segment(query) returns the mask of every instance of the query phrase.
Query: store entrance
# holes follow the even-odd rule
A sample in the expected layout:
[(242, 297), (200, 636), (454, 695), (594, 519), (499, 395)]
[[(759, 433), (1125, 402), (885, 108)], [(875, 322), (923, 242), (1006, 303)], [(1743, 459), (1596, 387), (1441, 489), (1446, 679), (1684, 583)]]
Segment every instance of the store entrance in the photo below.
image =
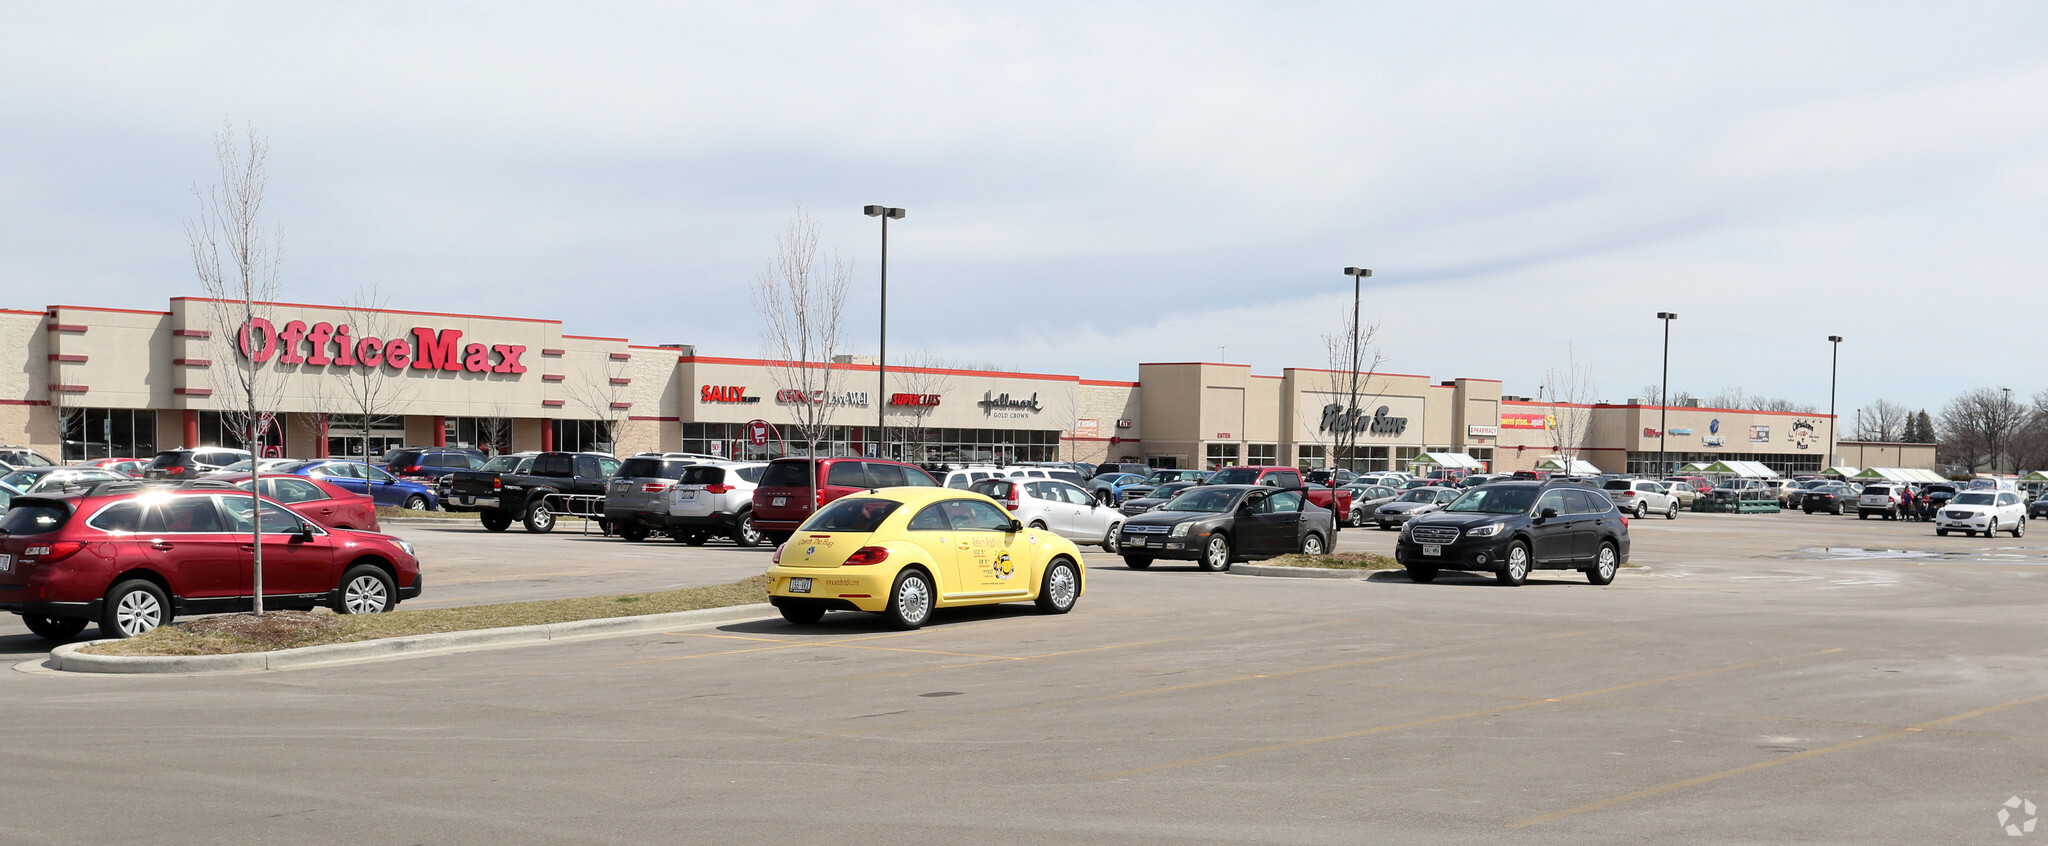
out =
[(369, 428), (367, 459), (363, 432), (354, 421), (335, 421), (330, 423), (327, 433), (327, 455), (331, 457), (348, 457), (376, 462), (390, 450), (407, 445), (403, 417), (374, 421)]

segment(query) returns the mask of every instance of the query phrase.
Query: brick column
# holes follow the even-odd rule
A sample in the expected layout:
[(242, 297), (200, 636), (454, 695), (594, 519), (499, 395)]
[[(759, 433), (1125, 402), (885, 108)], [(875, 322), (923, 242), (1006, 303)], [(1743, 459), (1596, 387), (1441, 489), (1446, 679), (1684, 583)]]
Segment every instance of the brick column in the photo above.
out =
[(433, 429), (433, 445), (437, 447), (446, 447), (446, 420), (445, 416), (436, 415), (431, 418)]
[(182, 412), (183, 446), (187, 448), (193, 448), (198, 446), (199, 435), (198, 416), (196, 410), (187, 409)]

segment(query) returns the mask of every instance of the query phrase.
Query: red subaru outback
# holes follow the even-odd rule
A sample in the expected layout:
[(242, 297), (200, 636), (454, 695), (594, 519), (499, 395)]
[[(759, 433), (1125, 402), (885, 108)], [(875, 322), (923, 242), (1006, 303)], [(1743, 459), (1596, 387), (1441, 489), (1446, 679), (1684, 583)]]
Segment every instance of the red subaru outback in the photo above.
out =
[[(0, 610), (19, 614), (30, 631), (49, 639), (69, 639), (96, 621), (107, 638), (125, 638), (145, 633), (181, 615), (245, 611), (253, 607), (253, 528), (256, 509), (247, 493), (204, 489), (55, 496), (18, 496), (0, 519)], [(308, 609), (325, 603), (341, 613), (378, 613), (421, 594), (419, 563), (410, 544), (391, 535), (323, 527), (265, 499), (260, 504), (265, 609)]]

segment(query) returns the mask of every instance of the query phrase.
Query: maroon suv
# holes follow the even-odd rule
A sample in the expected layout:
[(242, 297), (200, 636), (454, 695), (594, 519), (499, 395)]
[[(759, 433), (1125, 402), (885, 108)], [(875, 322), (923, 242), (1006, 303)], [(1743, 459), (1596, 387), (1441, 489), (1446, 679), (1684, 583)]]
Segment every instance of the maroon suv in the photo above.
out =
[(857, 491), (889, 487), (908, 486), (940, 487), (929, 474), (915, 465), (889, 460), (853, 457), (817, 458), (817, 501), (811, 503), (812, 489), (805, 470), (813, 461), (805, 458), (784, 458), (773, 461), (763, 475), (753, 496), (754, 525), (777, 546), (786, 540), (816, 508)]
[[(0, 519), (0, 610), (19, 614), (30, 631), (49, 639), (69, 639), (96, 621), (107, 638), (140, 635), (181, 615), (245, 611), (253, 606), (252, 502), (247, 493), (203, 489), (98, 495), (17, 497)], [(420, 567), (409, 543), (390, 535), (322, 527), (264, 499), (260, 509), (263, 539), (263, 595), (266, 609), (308, 609), (324, 604), (341, 613), (377, 613), (421, 594)]]

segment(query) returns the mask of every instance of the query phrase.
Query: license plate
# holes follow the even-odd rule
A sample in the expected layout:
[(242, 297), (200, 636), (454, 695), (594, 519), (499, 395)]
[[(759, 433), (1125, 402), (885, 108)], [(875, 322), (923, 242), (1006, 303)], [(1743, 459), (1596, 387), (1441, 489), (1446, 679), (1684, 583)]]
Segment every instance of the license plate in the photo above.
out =
[(1440, 557), (1442, 554), (1442, 546), (1437, 544), (1425, 544), (1422, 548), (1422, 554), (1426, 557)]
[(771, 505), (775, 507), (783, 507), (787, 505), (787, 497), (781, 496), (771, 498)]
[(811, 592), (813, 578), (791, 578), (789, 584), (788, 592), (795, 593), (807, 593)]
[(677, 498), (687, 500), (695, 498), (696, 491), (692, 490), (681, 490), (677, 492)]
[(0, 554), (0, 573), (10, 573), (12, 568), (12, 555)]
[(1147, 545), (1147, 539), (1143, 537), (1133, 537), (1128, 541), (1128, 545), (1134, 547), (1143, 547)]

